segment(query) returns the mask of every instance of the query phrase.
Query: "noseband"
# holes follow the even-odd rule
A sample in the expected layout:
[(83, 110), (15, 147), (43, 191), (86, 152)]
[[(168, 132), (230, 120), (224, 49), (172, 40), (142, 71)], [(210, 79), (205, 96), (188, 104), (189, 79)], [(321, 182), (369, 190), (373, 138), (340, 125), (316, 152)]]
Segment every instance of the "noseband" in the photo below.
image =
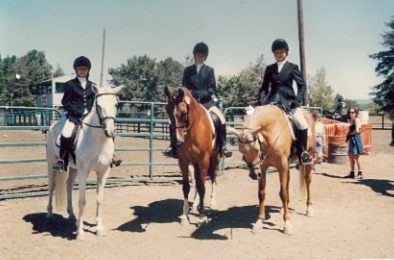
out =
[(184, 125), (176, 125), (170, 124), (169, 128), (170, 127), (172, 129), (179, 129), (179, 128), (183, 129), (185, 133), (183, 134), (187, 134), (187, 133), (191, 128), (194, 124), (199, 114), (200, 108), (200, 106), (199, 105), (195, 116), (191, 123), (189, 125), (189, 119), (188, 121), (190, 108), (188, 101), (187, 103), (184, 98), (183, 100), (179, 102), (175, 101), (169, 101), (169, 104), (171, 104), (174, 106), (176, 106), (181, 103), (185, 103), (187, 108), (186, 119), (186, 123), (185, 121)]
[(238, 138), (238, 142), (244, 144), (248, 144), (253, 143), (257, 140), (258, 140), (260, 149), (259, 151), (260, 155), (259, 154), (259, 159), (255, 164), (249, 163), (246, 160), (244, 156), (243, 156), (242, 160), (246, 163), (248, 168), (251, 169), (255, 170), (259, 169), (259, 167), (264, 159), (263, 148), (262, 144), (264, 143), (259, 140), (256, 134), (256, 137), (252, 140), (247, 141), (243, 141)]
[(96, 111), (97, 114), (99, 119), (100, 124), (99, 126), (91, 125), (87, 123), (83, 122), (84, 117), (81, 121), (86, 125), (95, 128), (105, 128), (102, 126), (102, 122), (105, 120), (112, 119), (115, 121), (116, 117), (111, 116), (103, 117), (100, 115), (99, 108), (101, 106), (99, 106), (97, 101), (98, 97), (106, 95), (111, 95), (116, 96), (116, 97), (118, 101), (115, 105), (117, 107), (119, 103), (119, 99), (117, 95), (118, 94), (110, 93), (103, 93), (96, 95), (95, 101)]

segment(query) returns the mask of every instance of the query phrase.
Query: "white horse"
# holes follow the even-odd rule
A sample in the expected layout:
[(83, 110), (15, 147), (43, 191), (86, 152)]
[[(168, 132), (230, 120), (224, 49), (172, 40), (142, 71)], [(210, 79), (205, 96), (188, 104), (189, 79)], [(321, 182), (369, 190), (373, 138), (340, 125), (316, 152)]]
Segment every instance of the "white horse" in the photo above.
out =
[(56, 144), (66, 118), (62, 118), (50, 127), (48, 137), (46, 156), (48, 167), (48, 180), (49, 200), (47, 208), (48, 212), (47, 219), (53, 219), (52, 206), (53, 193), (55, 188), (56, 205), (60, 207), (64, 205), (66, 190), (67, 188), (67, 210), (70, 220), (75, 220), (72, 204), (72, 193), (73, 185), (78, 175), (79, 197), (79, 215), (76, 223), (77, 227), (77, 240), (85, 240), (84, 234), (82, 218), (83, 213), (86, 202), (86, 181), (90, 171), (95, 171), (97, 176), (97, 186), (96, 190), (97, 194), (97, 210), (96, 214), (97, 230), (96, 232), (97, 236), (105, 236), (105, 229), (102, 222), (102, 205), (104, 197), (104, 187), (110, 172), (110, 165), (114, 151), (115, 121), (117, 111), (117, 107), (119, 100), (117, 94), (123, 87), (109, 88), (102, 88), (92, 85), (93, 90), (96, 94), (96, 99), (91, 111), (82, 121), (81, 129), (77, 141), (75, 151), (76, 159), (75, 163), (70, 154), (69, 173), (67, 179), (67, 173), (54, 170), (53, 166), (57, 161), (59, 157), (59, 148)]

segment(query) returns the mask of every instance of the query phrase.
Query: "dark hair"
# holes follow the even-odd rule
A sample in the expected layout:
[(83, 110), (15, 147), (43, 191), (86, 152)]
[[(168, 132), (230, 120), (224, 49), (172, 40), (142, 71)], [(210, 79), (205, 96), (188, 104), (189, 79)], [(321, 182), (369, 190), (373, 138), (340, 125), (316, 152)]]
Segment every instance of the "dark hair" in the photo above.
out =
[(349, 119), (350, 119), (349, 113), (351, 109), (352, 110), (355, 112), (357, 118), (358, 116), (358, 112), (357, 108), (356, 108), (352, 106), (351, 108), (350, 106), (347, 112), (347, 115)]

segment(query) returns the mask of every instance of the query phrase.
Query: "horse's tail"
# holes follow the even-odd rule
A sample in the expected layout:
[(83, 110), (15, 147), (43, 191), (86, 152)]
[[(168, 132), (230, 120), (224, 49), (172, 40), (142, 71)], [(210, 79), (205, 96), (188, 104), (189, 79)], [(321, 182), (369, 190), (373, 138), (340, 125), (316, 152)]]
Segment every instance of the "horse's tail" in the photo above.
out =
[(300, 195), (304, 196), (306, 193), (306, 182), (305, 178), (306, 174), (306, 167), (303, 165), (302, 165), (298, 168), (300, 168), (299, 173), (300, 178), (299, 181), (299, 189)]
[(62, 172), (54, 171), (55, 191), (55, 202), (56, 208), (57, 210), (61, 210), (65, 208), (66, 194), (66, 182), (68, 175), (66, 172)]

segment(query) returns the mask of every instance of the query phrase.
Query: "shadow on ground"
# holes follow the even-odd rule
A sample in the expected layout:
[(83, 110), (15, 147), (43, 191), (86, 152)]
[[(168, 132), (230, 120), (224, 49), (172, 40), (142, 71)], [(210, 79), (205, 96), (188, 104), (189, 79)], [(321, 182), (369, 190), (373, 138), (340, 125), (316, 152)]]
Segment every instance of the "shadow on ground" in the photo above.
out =
[[(228, 239), (228, 237), (216, 234), (213, 233), (219, 230), (237, 228), (252, 229), (252, 223), (256, 222), (259, 211), (257, 205), (251, 206), (233, 207), (223, 211), (211, 210), (206, 210), (209, 221), (205, 226), (197, 229), (191, 234), (191, 238), (200, 239), (217, 239), (221, 240)], [(183, 200), (170, 199), (150, 203), (147, 207), (139, 206), (131, 207), (130, 209), (134, 210), (135, 219), (123, 224), (114, 230), (125, 232), (145, 232), (146, 230), (143, 226), (149, 225), (151, 223), (167, 223), (180, 222), (179, 217), (182, 214)], [(266, 219), (264, 225), (274, 226), (274, 224), (266, 221), (269, 220), (272, 213), (278, 213), (281, 207), (267, 206), (265, 208), (265, 215)], [(281, 232), (283, 231), (279, 229), (270, 229), (273, 230), (277, 230)], [(190, 223), (197, 226), (198, 223)]]
[(364, 185), (370, 187), (374, 192), (379, 193), (385, 196), (392, 197), (394, 197), (394, 181), (390, 180), (369, 179), (358, 179), (346, 178), (345, 176), (341, 176), (333, 175), (325, 173), (316, 173), (316, 175), (321, 175), (326, 177), (335, 178), (345, 179), (350, 181), (349, 184)]
[(76, 238), (75, 234), (72, 233), (76, 230), (76, 225), (75, 221), (70, 221), (64, 218), (60, 215), (56, 214), (52, 215), (55, 217), (51, 220), (46, 220), (46, 213), (36, 213), (34, 214), (29, 214), (24, 217), (23, 220), (32, 224), (34, 226), (32, 227), (33, 231), (32, 234), (46, 233), (50, 233), (52, 236), (65, 238), (69, 240), (72, 240)]

